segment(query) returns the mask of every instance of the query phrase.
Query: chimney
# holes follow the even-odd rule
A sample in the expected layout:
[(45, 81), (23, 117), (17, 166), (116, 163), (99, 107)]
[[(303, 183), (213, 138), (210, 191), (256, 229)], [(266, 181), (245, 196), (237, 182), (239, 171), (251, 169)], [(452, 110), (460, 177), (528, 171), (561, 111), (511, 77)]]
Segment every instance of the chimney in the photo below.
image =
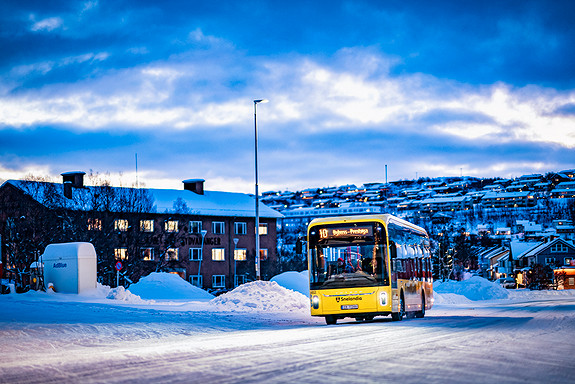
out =
[(83, 179), (85, 172), (74, 171), (76, 172), (68, 172), (62, 173), (64, 190), (64, 196), (69, 199), (72, 199), (72, 188), (83, 188)]
[(203, 179), (186, 179), (188, 180), (183, 180), (185, 190), (188, 190), (200, 195), (204, 195), (204, 184), (205, 180)]
[(72, 199), (72, 182), (68, 181), (66, 181), (63, 183), (64, 187), (64, 196), (69, 199)]
[(81, 188), (84, 186), (83, 183), (83, 178), (85, 174), (85, 172), (75, 171), (71, 172), (67, 172), (60, 174), (63, 178), (63, 182), (64, 184), (68, 182), (70, 182), (72, 187), (77, 188)]

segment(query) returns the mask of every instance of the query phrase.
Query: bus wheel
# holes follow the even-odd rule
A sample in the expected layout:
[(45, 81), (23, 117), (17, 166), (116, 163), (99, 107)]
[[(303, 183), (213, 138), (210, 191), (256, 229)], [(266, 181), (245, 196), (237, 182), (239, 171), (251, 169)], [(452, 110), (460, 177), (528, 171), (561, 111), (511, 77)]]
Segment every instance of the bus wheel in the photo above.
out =
[(337, 323), (337, 317), (332, 315), (327, 315), (329, 316), (325, 316), (325, 320), (327, 325), (333, 325)]
[(423, 292), (422, 293), (422, 299), (421, 310), (416, 312), (415, 316), (418, 318), (423, 318), (425, 315), (425, 296)]
[(405, 314), (405, 305), (403, 293), (402, 291), (400, 298), (399, 307), (399, 312), (391, 314), (393, 322), (394, 321), (401, 321), (403, 318)]

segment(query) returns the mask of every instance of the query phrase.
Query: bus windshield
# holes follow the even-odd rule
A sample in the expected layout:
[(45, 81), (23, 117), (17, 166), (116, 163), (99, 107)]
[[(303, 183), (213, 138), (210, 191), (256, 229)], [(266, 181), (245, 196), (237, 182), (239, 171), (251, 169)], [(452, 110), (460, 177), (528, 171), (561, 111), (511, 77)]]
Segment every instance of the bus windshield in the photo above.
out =
[(329, 246), (325, 246), (317, 245), (312, 251), (313, 263), (312, 261), (311, 285), (311, 289), (330, 288), (359, 287), (367, 286), (387, 285), (387, 274), (384, 261), (384, 249), (378, 245), (372, 244), (355, 245)]

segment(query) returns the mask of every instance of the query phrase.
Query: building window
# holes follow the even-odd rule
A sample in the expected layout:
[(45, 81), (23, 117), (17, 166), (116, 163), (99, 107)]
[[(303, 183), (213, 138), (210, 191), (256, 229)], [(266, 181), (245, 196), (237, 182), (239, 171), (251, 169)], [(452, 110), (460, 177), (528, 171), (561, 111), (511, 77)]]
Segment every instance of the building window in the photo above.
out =
[(260, 260), (264, 261), (268, 259), (268, 250), (266, 249), (260, 249)]
[(141, 248), (141, 250), (142, 260), (146, 261), (150, 261), (154, 260), (154, 250), (155, 249), (146, 247), (147, 248)]
[(237, 235), (245, 235), (247, 232), (247, 223), (243, 222), (236, 222), (234, 223), (235, 233)]
[(239, 261), (246, 261), (247, 259), (247, 249), (235, 249), (234, 252), (234, 260)]
[(225, 259), (225, 249), (223, 248), (216, 248), (212, 249), (212, 260), (215, 261), (224, 261)]
[(193, 285), (201, 288), (203, 283), (203, 280), (201, 275), (190, 275), (189, 278), (190, 283)]
[(115, 259), (119, 260), (123, 260), (127, 259), (127, 248), (116, 248), (115, 247), (114, 252)]
[(545, 264), (552, 265), (554, 265), (556, 261), (557, 260), (553, 257), (549, 258), (545, 258)]
[(202, 229), (202, 221), (190, 221), (190, 233), (196, 234), (200, 234)]
[(179, 259), (178, 254), (178, 249), (176, 248), (168, 248), (167, 252), (166, 250), (165, 258), (167, 261), (171, 261), (175, 260), (177, 261)]
[(140, 220), (140, 231), (145, 232), (153, 232), (154, 228), (154, 221), (152, 220)]
[(213, 234), (224, 234), (225, 232), (225, 223), (223, 222), (213, 222), (212, 225), (212, 230)]
[(259, 235), (267, 235), (268, 233), (268, 224), (266, 223), (260, 223), (259, 226)]
[(567, 266), (572, 265), (573, 261), (572, 262), (573, 258), (569, 257), (570, 258), (564, 258), (564, 265)]
[(101, 231), (102, 229), (102, 223), (101, 219), (97, 218), (88, 218), (87, 222), (88, 226), (88, 230), (95, 231)]
[(213, 275), (212, 278), (212, 287), (215, 288), (225, 288), (225, 275)]
[(242, 284), (245, 284), (246, 282), (246, 276), (244, 275), (238, 275), (236, 276), (235, 277), (235, 285), (236, 287)]
[(176, 220), (169, 220), (165, 222), (165, 231), (168, 232), (178, 232), (178, 221)]
[(190, 260), (193, 261), (198, 261), (202, 260), (202, 249), (200, 248), (190, 248)]
[(114, 221), (114, 230), (117, 231), (127, 231), (129, 226), (128, 224), (128, 220), (124, 219), (117, 219), (115, 220)]
[(568, 251), (568, 246), (560, 242), (558, 242), (550, 248), (550, 252), (553, 253), (567, 253)]

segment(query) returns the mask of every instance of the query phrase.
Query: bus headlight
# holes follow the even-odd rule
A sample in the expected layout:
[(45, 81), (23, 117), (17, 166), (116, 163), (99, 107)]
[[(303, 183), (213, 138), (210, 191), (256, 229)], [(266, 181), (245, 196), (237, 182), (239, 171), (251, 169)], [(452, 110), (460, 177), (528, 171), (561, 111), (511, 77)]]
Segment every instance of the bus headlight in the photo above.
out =
[(387, 292), (383, 291), (379, 294), (380, 303), (382, 306), (386, 306), (387, 305), (388, 295), (387, 297)]
[(311, 304), (313, 308), (314, 309), (318, 309), (320, 301), (319, 296), (315, 295), (311, 297)]

